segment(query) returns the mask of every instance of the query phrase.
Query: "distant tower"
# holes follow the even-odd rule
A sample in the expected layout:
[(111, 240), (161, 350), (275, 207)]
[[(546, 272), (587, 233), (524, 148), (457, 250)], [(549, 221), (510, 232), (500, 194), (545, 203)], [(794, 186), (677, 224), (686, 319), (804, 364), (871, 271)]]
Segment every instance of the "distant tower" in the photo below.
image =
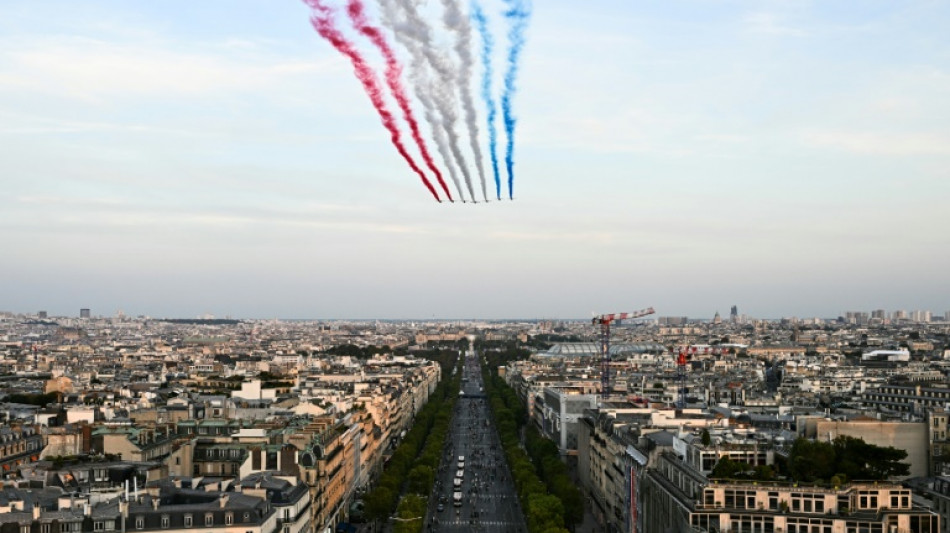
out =
[(738, 321), (738, 311), (737, 306), (733, 305), (731, 308), (730, 315), (730, 321), (734, 323)]
[(47, 311), (39, 311), (38, 314), (38, 318), (40, 319), (44, 319), (48, 318), (48, 314)]
[(717, 325), (721, 324), (722, 320), (720, 315), (718, 311), (714, 314), (713, 321), (712, 323)]
[(87, 319), (91, 317), (91, 314), (90, 309), (86, 308), (81, 308), (80, 311), (80, 318), (85, 318)]

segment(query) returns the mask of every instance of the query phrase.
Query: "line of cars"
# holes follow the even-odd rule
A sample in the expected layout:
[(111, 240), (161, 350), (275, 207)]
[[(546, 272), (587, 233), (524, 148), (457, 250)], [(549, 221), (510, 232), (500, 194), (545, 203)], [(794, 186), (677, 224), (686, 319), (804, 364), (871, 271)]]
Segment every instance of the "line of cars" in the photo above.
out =
[(457, 470), (453, 483), (454, 488), (453, 499), (453, 503), (455, 507), (460, 507), (462, 504), (462, 499), (463, 495), (461, 491), (462, 485), (464, 478), (465, 459), (464, 455), (458, 455)]
[[(461, 507), (463, 498), (462, 486), (464, 479), (465, 459), (464, 455), (459, 455), (457, 463), (457, 471), (453, 480), (453, 494), (452, 499), (454, 507)], [(437, 508), (438, 513), (444, 511), (444, 498), (441, 498)]]

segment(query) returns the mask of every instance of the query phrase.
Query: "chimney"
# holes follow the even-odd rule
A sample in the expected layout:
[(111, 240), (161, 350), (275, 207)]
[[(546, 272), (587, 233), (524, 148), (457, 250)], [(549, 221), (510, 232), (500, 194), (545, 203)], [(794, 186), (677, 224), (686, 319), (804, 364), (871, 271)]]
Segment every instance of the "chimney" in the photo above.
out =
[(228, 504), (229, 500), (229, 495), (227, 494), (222, 494), (222, 495), (219, 500), (220, 504), (220, 508), (226, 508)]
[(84, 516), (89, 517), (91, 517), (92, 513), (92, 507), (91, 503), (88, 502), (83, 506)]
[(157, 511), (159, 507), (160, 503), (160, 499), (156, 497), (152, 496), (151, 499), (153, 510)]
[(37, 520), (40, 518), (41, 510), (38, 502), (34, 502), (32, 514), (33, 518), (33, 520)]

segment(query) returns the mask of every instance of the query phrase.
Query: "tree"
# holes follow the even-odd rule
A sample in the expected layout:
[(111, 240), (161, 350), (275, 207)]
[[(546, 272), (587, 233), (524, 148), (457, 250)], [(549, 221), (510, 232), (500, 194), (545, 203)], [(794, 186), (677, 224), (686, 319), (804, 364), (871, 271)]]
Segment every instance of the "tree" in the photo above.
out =
[(831, 443), (813, 441), (803, 438), (798, 438), (794, 443), (789, 455), (789, 472), (793, 479), (800, 481), (814, 481), (827, 480), (836, 473), (836, 455), (835, 450)]
[(427, 466), (420, 465), (413, 468), (410, 472), (408, 477), (409, 485), (409, 491), (418, 494), (427, 494), (434, 482), (435, 476), (433, 469)]
[(755, 467), (753, 476), (755, 480), (764, 481), (772, 481), (775, 477), (775, 473), (772, 467), (768, 465), (760, 465)]
[(728, 456), (723, 456), (716, 464), (710, 474), (710, 478), (734, 479), (738, 477), (748, 470), (749, 470), (749, 465), (743, 462), (731, 460)]
[(704, 428), (701, 434), (701, 442), (704, 447), (706, 447), (710, 446), (711, 442), (711, 437), (709, 432), (707, 428)]
[(867, 443), (863, 439), (847, 436), (839, 436), (832, 442), (819, 442), (801, 438), (797, 439), (793, 445), (788, 458), (788, 474), (797, 481), (821, 481), (839, 484), (845, 480), (885, 480), (893, 477), (909, 475), (909, 464), (900, 462), (907, 457), (907, 452), (893, 447), (882, 447)]
[(364, 513), (367, 519), (372, 520), (382, 520), (387, 518), (391, 510), (394, 499), (392, 491), (386, 487), (378, 485), (375, 489), (368, 493), (364, 499)]
[(900, 462), (908, 456), (906, 451), (891, 447), (882, 447), (867, 443), (863, 439), (842, 435), (834, 440), (833, 444), (838, 460), (838, 471), (849, 479), (864, 480), (884, 480), (897, 476), (909, 476), (909, 464)]
[(534, 494), (528, 497), (527, 514), (526, 512), (528, 525), (530, 531), (545, 531), (551, 528), (559, 528), (563, 527), (563, 508), (559, 499), (554, 496), (545, 494)]

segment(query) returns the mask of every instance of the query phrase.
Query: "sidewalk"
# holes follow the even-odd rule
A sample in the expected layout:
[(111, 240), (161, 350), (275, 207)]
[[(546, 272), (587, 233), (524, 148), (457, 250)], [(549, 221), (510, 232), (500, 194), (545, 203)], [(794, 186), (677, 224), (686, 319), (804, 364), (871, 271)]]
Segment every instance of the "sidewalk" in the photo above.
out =
[(584, 507), (585, 511), (582, 523), (577, 525), (575, 529), (575, 533), (603, 533), (605, 530), (604, 526), (599, 525), (591, 511), (592, 501), (586, 498)]

